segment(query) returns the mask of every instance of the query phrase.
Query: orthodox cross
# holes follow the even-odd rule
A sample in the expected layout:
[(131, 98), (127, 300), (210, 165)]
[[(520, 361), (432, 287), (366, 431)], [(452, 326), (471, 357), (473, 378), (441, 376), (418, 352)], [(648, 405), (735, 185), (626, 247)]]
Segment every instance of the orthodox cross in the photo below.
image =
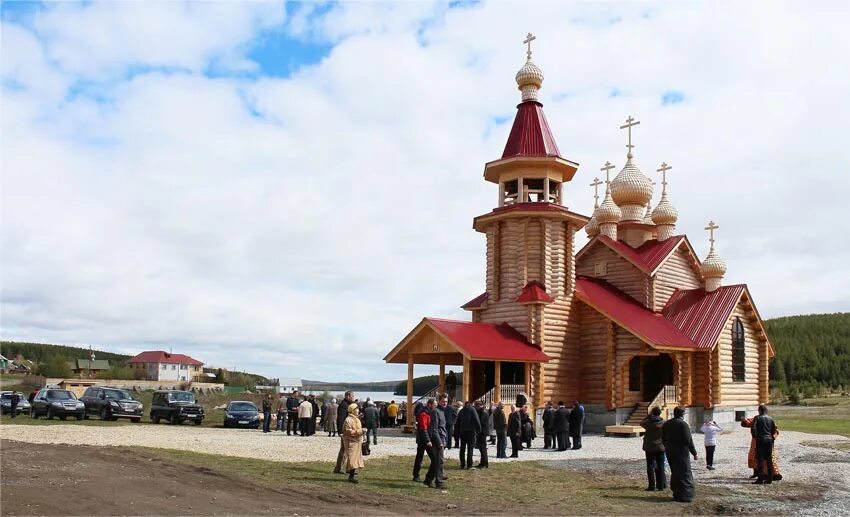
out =
[(715, 243), (714, 234), (714, 230), (721, 228), (712, 220), (712, 222), (711, 220), (706, 228), (705, 226), (705, 230), (708, 230), (710, 234), (710, 246), (713, 251), (714, 247), (714, 241)]
[(523, 43), (527, 45), (527, 60), (531, 60), (532, 53), (531, 48), (531, 42), (535, 40), (536, 38), (533, 34), (529, 32), (527, 35), (525, 40), (523, 40)]
[(620, 129), (628, 129), (628, 142), (627, 146), (629, 154), (631, 154), (631, 150), (634, 146), (632, 145), (631, 134), (631, 129), (632, 127), (640, 124), (640, 121), (635, 121), (631, 115), (626, 119), (626, 124), (621, 126), (620, 125)]
[(662, 173), (662, 179), (663, 193), (666, 193), (666, 188), (667, 184), (666, 177), (666, 173), (667, 171), (672, 169), (673, 168), (664, 162), (663, 162), (660, 167), (657, 171)]
[(589, 185), (594, 188), (594, 197), (595, 201), (594, 204), (594, 208), (598, 208), (598, 186), (604, 183), (597, 177), (598, 178), (594, 178), (594, 181)]
[(608, 191), (610, 180), (609, 173), (610, 175), (610, 170), (615, 168), (615, 166), (608, 161), (607, 160), (605, 164), (600, 170), (600, 171), (604, 171), (606, 174), (606, 194)]

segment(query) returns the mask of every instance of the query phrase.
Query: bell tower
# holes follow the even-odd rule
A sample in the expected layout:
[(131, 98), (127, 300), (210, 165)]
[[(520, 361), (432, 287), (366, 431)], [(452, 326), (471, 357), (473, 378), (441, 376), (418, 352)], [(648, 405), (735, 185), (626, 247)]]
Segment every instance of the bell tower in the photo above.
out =
[(530, 400), (536, 405), (547, 399), (573, 399), (577, 393), (577, 379), (573, 379), (566, 362), (577, 356), (577, 331), (570, 316), (575, 283), (574, 252), (575, 232), (583, 228), (590, 218), (573, 212), (563, 206), (562, 186), (573, 179), (579, 164), (562, 157), (548, 124), (538, 95), (543, 83), (543, 71), (532, 61), (531, 42), (537, 38), (529, 33), (523, 43), (527, 45), (527, 59), (516, 75), (517, 86), (521, 93), (521, 100), (501, 158), (487, 163), (484, 172), (485, 180), (498, 185), (497, 206), (489, 213), (476, 217), (473, 222), (474, 229), (486, 235), (487, 247), (486, 292), (462, 307), (473, 312), (473, 321), (488, 323), (508, 323), (554, 359), (544, 365), (532, 365)]

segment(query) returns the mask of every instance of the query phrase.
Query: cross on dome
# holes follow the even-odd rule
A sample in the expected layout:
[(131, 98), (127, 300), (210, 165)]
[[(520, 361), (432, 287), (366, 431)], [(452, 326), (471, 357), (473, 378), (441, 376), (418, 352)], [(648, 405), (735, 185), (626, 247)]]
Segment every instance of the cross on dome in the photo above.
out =
[(710, 240), (710, 246), (711, 250), (713, 250), (715, 241), (714, 236), (714, 230), (721, 228), (712, 220), (712, 222), (711, 220), (706, 228), (705, 226), (705, 230), (709, 231), (710, 235), (709, 242)]
[[(666, 172), (673, 168), (664, 162), (663, 161), (660, 167), (657, 171), (662, 173), (662, 194), (666, 193), (666, 188), (667, 184), (666, 177)], [(653, 181), (653, 186), (655, 183)]]
[(606, 181), (605, 179), (606, 187), (606, 192), (608, 191), (610, 184), (610, 170), (614, 169), (615, 165), (611, 164), (610, 161), (606, 161), (604, 165), (600, 170), (600, 171), (604, 171), (606, 175)]
[(535, 40), (537, 38), (533, 34), (529, 32), (527, 35), (525, 40), (523, 40), (523, 43), (527, 45), (527, 60), (530, 61), (531, 59), (532, 54), (531, 47), (531, 42)]
[(632, 131), (632, 127), (640, 124), (640, 121), (636, 121), (630, 114), (625, 122), (627, 122), (624, 125), (620, 126), (620, 129), (627, 129), (628, 133), (628, 141), (627, 145), (628, 153), (628, 157), (632, 158), (632, 148), (633, 148), (631, 135)]
[(594, 187), (594, 208), (598, 208), (598, 200), (599, 196), (598, 191), (598, 186), (604, 183), (597, 177), (593, 181), (589, 186)]

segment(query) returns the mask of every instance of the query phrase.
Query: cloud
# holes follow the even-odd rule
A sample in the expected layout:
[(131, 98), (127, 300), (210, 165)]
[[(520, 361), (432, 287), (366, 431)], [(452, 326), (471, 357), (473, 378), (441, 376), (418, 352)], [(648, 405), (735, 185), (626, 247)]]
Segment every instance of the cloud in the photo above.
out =
[[(842, 124), (850, 118), (845, 96), (850, 87), (850, 39), (839, 23), (842, 4), (747, 6), (726, 14), (697, 4), (541, 6), (524, 10), (506, 2), (450, 8), (444, 4), (308, 4), (285, 9), (278, 4), (51, 4), (26, 25), (3, 22), (2, 62), (2, 336), (63, 343), (92, 343), (128, 352), (169, 346), (213, 364), (280, 376), (328, 379), (402, 379), (403, 368), (382, 365), (381, 357), (425, 315), (466, 318), (457, 307), (483, 290), (485, 240), (471, 229), (471, 219), (496, 205), (496, 187), (482, 180), (483, 163), (500, 156), (519, 97), (512, 79), (523, 60), (522, 36), (531, 29), (537, 36), (533, 57), (546, 74), (541, 100), (562, 153), (583, 165), (565, 192), (567, 206), (588, 214), (592, 206), (590, 182), (606, 159), (623, 166), (625, 137), (617, 127), (629, 113), (643, 121), (635, 133), (637, 164), (651, 177), (662, 159), (672, 164), (669, 193), (680, 214), (680, 227), (703, 255), (707, 250), (703, 228), (711, 217), (720, 223), (717, 246), (729, 265), (727, 282), (748, 282), (763, 316), (849, 310), (847, 246), (839, 237), (849, 229), (841, 193), (850, 188)], [(267, 73), (252, 50), (277, 34), (286, 39), (287, 63), (302, 63), (285, 74)], [(297, 56), (297, 42), (324, 49), (319, 55)], [(660, 102), (669, 94), (686, 102)]]

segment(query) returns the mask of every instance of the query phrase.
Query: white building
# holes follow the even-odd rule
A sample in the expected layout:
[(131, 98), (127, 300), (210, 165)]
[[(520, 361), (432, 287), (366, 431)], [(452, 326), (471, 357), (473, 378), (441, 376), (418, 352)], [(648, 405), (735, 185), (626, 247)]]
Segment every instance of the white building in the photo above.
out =
[(135, 370), (143, 370), (144, 374), (139, 376), (147, 380), (158, 381), (192, 381), (199, 375), (203, 373), (203, 362), (182, 354), (174, 354), (163, 351), (145, 351), (130, 359), (127, 363)]

